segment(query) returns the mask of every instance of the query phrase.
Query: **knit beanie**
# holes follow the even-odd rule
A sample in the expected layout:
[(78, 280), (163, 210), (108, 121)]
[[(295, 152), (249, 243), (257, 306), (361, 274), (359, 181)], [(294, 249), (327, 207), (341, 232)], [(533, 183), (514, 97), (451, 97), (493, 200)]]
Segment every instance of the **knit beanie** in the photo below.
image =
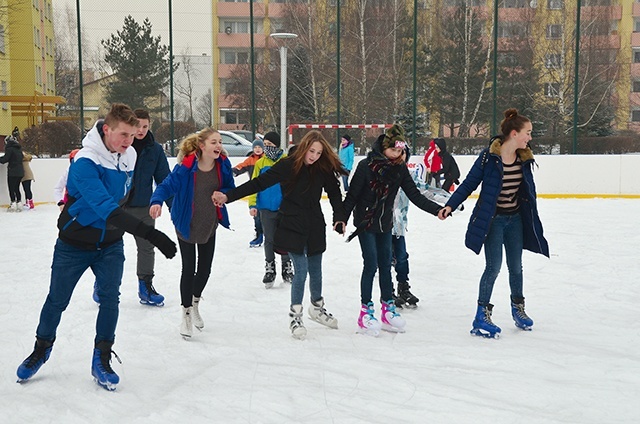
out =
[(264, 144), (262, 140), (258, 138), (259, 139), (255, 139), (252, 144), (252, 148), (256, 148), (254, 147), (258, 146), (264, 150)]
[(382, 142), (382, 149), (383, 151), (388, 148), (400, 148), (404, 149), (407, 145), (404, 135), (404, 129), (399, 124), (395, 124), (386, 130), (384, 138)]
[(276, 147), (280, 147), (280, 137), (278, 133), (272, 131), (265, 134), (264, 139), (265, 140), (272, 142)]

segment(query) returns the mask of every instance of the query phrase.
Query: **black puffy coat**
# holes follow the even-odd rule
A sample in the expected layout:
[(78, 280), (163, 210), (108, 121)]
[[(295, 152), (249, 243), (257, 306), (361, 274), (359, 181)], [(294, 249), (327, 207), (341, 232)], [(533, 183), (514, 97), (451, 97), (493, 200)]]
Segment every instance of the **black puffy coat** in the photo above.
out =
[(307, 256), (323, 253), (326, 249), (326, 225), (322, 211), (320, 201), (323, 189), (328, 195), (333, 211), (333, 223), (346, 221), (346, 215), (342, 206), (342, 198), (339, 181), (333, 173), (326, 174), (312, 173), (309, 166), (303, 166), (299, 175), (294, 179), (292, 175), (293, 171), (293, 160), (290, 156), (280, 160), (259, 176), (226, 193), (229, 202), (233, 201), (263, 190), (277, 183), (281, 184), (283, 198), (278, 211), (277, 224), (274, 239), (274, 247), (279, 251), (290, 252), (302, 254), (307, 246)]
[[(422, 195), (416, 186), (405, 163), (397, 164), (397, 178), (389, 184), (388, 194), (383, 206), (378, 208), (373, 218), (373, 224), (366, 230), (375, 233), (391, 232), (393, 225), (393, 211), (395, 199), (399, 188), (403, 190), (411, 202), (421, 209), (436, 216), (441, 207)], [(353, 175), (346, 198), (343, 203), (347, 216), (354, 210), (354, 224), (357, 228), (364, 221), (366, 213), (376, 202), (376, 194), (370, 183), (374, 180), (375, 176), (369, 165), (369, 159), (374, 155), (382, 154), (381, 144), (383, 137), (381, 137), (373, 144), (373, 151), (364, 159), (359, 162)]]
[(4, 156), (0, 157), (0, 164), (8, 163), (8, 177), (24, 177), (23, 154), (20, 144), (12, 137), (8, 137), (5, 141), (5, 152)]

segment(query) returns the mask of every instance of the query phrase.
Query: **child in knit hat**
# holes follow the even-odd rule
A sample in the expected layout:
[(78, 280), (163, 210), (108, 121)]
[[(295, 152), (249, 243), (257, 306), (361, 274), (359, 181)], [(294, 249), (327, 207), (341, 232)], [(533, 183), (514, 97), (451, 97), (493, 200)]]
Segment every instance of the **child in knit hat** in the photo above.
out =
[[(252, 142), (253, 150), (252, 154), (243, 161), (232, 168), (232, 172), (236, 177), (246, 172), (251, 180), (256, 162), (264, 156), (264, 144), (262, 140), (257, 138)], [(254, 215), (255, 237), (249, 243), (249, 247), (258, 247), (262, 246), (263, 240), (263, 230), (259, 214)]]

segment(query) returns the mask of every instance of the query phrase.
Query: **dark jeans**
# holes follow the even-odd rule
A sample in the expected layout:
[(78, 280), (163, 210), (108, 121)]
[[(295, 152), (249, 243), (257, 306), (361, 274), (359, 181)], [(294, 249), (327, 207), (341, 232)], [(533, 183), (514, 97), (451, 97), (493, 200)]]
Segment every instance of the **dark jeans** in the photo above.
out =
[(77, 248), (58, 239), (54, 251), (49, 292), (41, 312), (39, 324), (36, 333), (37, 337), (51, 341), (56, 337), (56, 330), (60, 322), (62, 314), (68, 306), (73, 292), (79, 280), (85, 271), (90, 267), (95, 276), (95, 282), (100, 300), (98, 316), (96, 322), (96, 336), (95, 341), (114, 341), (119, 311), (119, 289), (123, 273), (124, 255), (122, 240), (108, 247), (94, 251)]
[(523, 297), (522, 253), (523, 249), (523, 228), (521, 215), (517, 213), (513, 215), (496, 215), (492, 220), (490, 229), (484, 244), (484, 250), (486, 263), (484, 272), (480, 281), (478, 304), (485, 306), (490, 303), (493, 287), (501, 268), (502, 258), (502, 248), (504, 244), (509, 275), (509, 281), (512, 297)]
[(360, 285), (361, 289), (361, 301), (364, 305), (372, 301), (373, 280), (377, 270), (379, 273), (379, 283), (382, 300), (389, 301), (393, 299), (393, 286), (391, 276), (391, 261), (392, 257), (391, 246), (391, 241), (392, 237), (391, 232), (383, 233), (376, 233), (365, 231), (358, 235), (363, 257), (363, 268)]
[[(201, 297), (203, 291), (208, 281), (210, 275), (215, 248), (215, 232), (214, 235), (208, 240), (206, 244), (194, 244), (178, 239), (182, 262), (182, 272), (180, 284), (181, 300), (182, 306), (187, 307), (192, 306), (192, 296)], [(197, 267), (196, 264), (196, 245), (197, 247)]]
[(254, 224), (256, 235), (258, 236), (262, 234), (263, 234), (263, 230), (261, 221), (260, 217), (260, 213), (259, 213), (254, 216)]
[(10, 199), (11, 202), (21, 202), (20, 184), (22, 177), (7, 176), (7, 181)]
[(31, 186), (32, 180), (24, 180), (26, 181), (22, 181), (22, 186), (25, 193), (25, 199), (28, 200), (32, 199), (33, 197)]
[(348, 192), (349, 186), (348, 182), (349, 180), (349, 175), (342, 175), (342, 179), (345, 193), (347, 190)]
[(392, 249), (393, 257), (395, 261), (395, 265), (396, 279), (399, 282), (407, 282), (409, 279), (409, 260), (408, 262), (409, 255), (406, 249), (406, 241), (404, 236), (392, 236)]

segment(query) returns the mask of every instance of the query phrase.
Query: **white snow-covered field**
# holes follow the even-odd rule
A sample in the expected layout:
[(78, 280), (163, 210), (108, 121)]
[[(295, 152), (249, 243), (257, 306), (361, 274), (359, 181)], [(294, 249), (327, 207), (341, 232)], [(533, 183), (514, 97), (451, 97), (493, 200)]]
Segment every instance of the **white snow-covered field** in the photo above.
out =
[[(39, 205), (35, 210), (18, 214), (0, 213), (0, 417), (1, 423), (366, 423), (640, 423), (640, 326), (636, 324), (640, 309), (640, 200), (608, 199), (540, 199), (539, 208), (552, 254), (551, 259), (524, 252), (526, 310), (536, 323), (532, 332), (516, 330), (510, 317), (506, 264), (493, 292), (494, 322), (504, 330), (499, 341), (469, 336), (484, 259), (464, 247), (464, 234), (473, 200), (467, 202), (468, 210), (442, 222), (412, 206), (409, 213), (410, 278), (414, 293), (421, 299), (418, 309), (402, 313), (408, 322), (406, 334), (383, 333), (377, 338), (356, 334), (361, 258), (357, 239), (347, 245), (337, 233), (329, 233), (324, 262), (324, 293), (328, 310), (340, 320), (339, 330), (332, 330), (305, 319), (309, 334), (304, 342), (291, 338), (288, 326), (289, 287), (280, 282), (271, 291), (263, 288), (263, 251), (247, 248), (254, 229), (244, 201), (229, 205), (234, 231), (219, 230), (212, 275), (200, 306), (206, 327), (187, 342), (179, 334), (180, 313), (179, 294), (180, 259), (167, 260), (158, 252), (155, 287), (168, 298), (163, 309), (138, 304), (134, 238), (125, 235), (127, 259), (122, 287), (120, 318), (114, 348), (124, 363), (113, 365), (121, 380), (116, 392), (108, 392), (93, 383), (90, 370), (97, 307), (91, 299), (93, 276), (89, 272), (83, 277), (61, 322), (51, 358), (30, 382), (16, 385), (16, 367), (31, 352), (40, 309), (47, 293), (58, 209), (53, 205)], [(167, 209), (157, 225), (175, 240)]]

